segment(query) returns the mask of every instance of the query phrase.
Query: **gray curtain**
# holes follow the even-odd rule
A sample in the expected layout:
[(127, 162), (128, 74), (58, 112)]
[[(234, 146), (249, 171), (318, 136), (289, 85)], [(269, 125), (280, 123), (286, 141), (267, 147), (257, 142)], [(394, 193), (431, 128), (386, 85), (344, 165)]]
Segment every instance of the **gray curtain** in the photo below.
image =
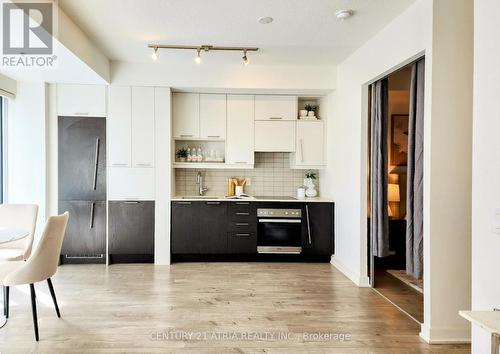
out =
[(406, 237), (406, 273), (416, 278), (422, 278), (423, 274), (423, 167), (424, 117), (424, 94), (425, 60), (421, 59), (413, 64), (411, 81), (410, 96), (409, 128), (408, 133), (408, 158), (407, 181), (407, 213), (406, 220), (407, 224)]
[(389, 255), (389, 233), (387, 189), (388, 185), (388, 146), (387, 142), (388, 126), (387, 110), (388, 100), (388, 82), (387, 78), (376, 82), (371, 85), (371, 154), (370, 159), (371, 179), (370, 192), (371, 196), (370, 201), (371, 217), (370, 228), (372, 255), (379, 257), (385, 257)]

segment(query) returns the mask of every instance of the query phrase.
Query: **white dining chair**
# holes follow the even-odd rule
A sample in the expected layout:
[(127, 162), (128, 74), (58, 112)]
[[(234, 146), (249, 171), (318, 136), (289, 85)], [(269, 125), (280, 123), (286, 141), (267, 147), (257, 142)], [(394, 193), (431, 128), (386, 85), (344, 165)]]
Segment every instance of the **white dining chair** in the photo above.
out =
[(38, 205), (32, 204), (4, 204), (0, 206), (0, 227), (20, 229), (28, 231), (29, 235), (22, 239), (6, 243), (0, 244), (0, 262), (5, 261), (11, 261), (26, 260), (31, 254), (37, 218)]
[(5, 287), (4, 310), (5, 316), (8, 317), (9, 310), (9, 287), (17, 285), (30, 284), (30, 290), (33, 320), (36, 341), (39, 340), (36, 304), (36, 297), (34, 283), (46, 280), (53, 300), (57, 316), (61, 318), (51, 278), (56, 272), (58, 267), (61, 249), (66, 228), (70, 213), (66, 212), (62, 215), (49, 217), (42, 235), (32, 255), (25, 261), (4, 262), (0, 264), (0, 284)]

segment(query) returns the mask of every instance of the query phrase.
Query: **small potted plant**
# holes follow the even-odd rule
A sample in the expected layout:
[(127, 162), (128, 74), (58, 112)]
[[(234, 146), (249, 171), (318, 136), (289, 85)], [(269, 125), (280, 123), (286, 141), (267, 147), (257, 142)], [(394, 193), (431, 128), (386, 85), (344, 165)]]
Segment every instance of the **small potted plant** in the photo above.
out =
[(316, 113), (317, 107), (310, 104), (308, 104), (305, 106), (305, 110), (307, 110), (307, 116), (310, 117), (315, 117), (316, 115)]
[(182, 148), (176, 151), (176, 157), (179, 162), (185, 162), (188, 155), (188, 149), (186, 148)]
[(318, 179), (317, 178), (316, 173), (317, 172), (309, 171), (305, 173), (304, 186), (307, 188), (305, 193), (307, 197), (313, 197), (317, 196), (317, 192), (315, 188), (314, 180)]

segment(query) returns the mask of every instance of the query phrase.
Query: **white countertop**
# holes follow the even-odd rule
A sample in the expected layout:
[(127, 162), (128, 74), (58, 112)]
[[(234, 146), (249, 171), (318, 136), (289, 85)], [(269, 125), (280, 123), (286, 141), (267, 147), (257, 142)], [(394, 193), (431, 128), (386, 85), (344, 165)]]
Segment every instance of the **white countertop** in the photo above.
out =
[(279, 199), (279, 196), (275, 199), (271, 198), (260, 199), (253, 197), (242, 198), (238, 199), (221, 197), (215, 196), (205, 196), (201, 197), (191, 196), (176, 196), (171, 198), (172, 201), (220, 201), (239, 202), (243, 201), (262, 202), (292, 202), (290, 203), (297, 202), (326, 202), (333, 203), (333, 200), (319, 197), (309, 198), (304, 199), (300, 200), (296, 199)]
[(459, 311), (459, 314), (464, 318), (483, 329), (490, 333), (500, 334), (500, 311)]

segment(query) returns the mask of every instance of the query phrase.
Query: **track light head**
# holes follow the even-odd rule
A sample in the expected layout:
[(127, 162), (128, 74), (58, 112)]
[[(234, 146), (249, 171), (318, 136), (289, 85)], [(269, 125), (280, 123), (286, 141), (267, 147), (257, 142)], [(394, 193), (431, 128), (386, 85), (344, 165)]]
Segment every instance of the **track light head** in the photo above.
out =
[(249, 64), (249, 60), (247, 56), (247, 52), (248, 51), (244, 50), (244, 54), (242, 58), (243, 60), (244, 65), (248, 65)]
[(157, 60), (159, 56), (158, 53), (158, 47), (154, 47), (153, 49), (152, 58), (155, 62)]
[(197, 56), (195, 58), (195, 62), (198, 64), (200, 64), (202, 60), (201, 59), (200, 53), (201, 49), (198, 48), (197, 51)]

